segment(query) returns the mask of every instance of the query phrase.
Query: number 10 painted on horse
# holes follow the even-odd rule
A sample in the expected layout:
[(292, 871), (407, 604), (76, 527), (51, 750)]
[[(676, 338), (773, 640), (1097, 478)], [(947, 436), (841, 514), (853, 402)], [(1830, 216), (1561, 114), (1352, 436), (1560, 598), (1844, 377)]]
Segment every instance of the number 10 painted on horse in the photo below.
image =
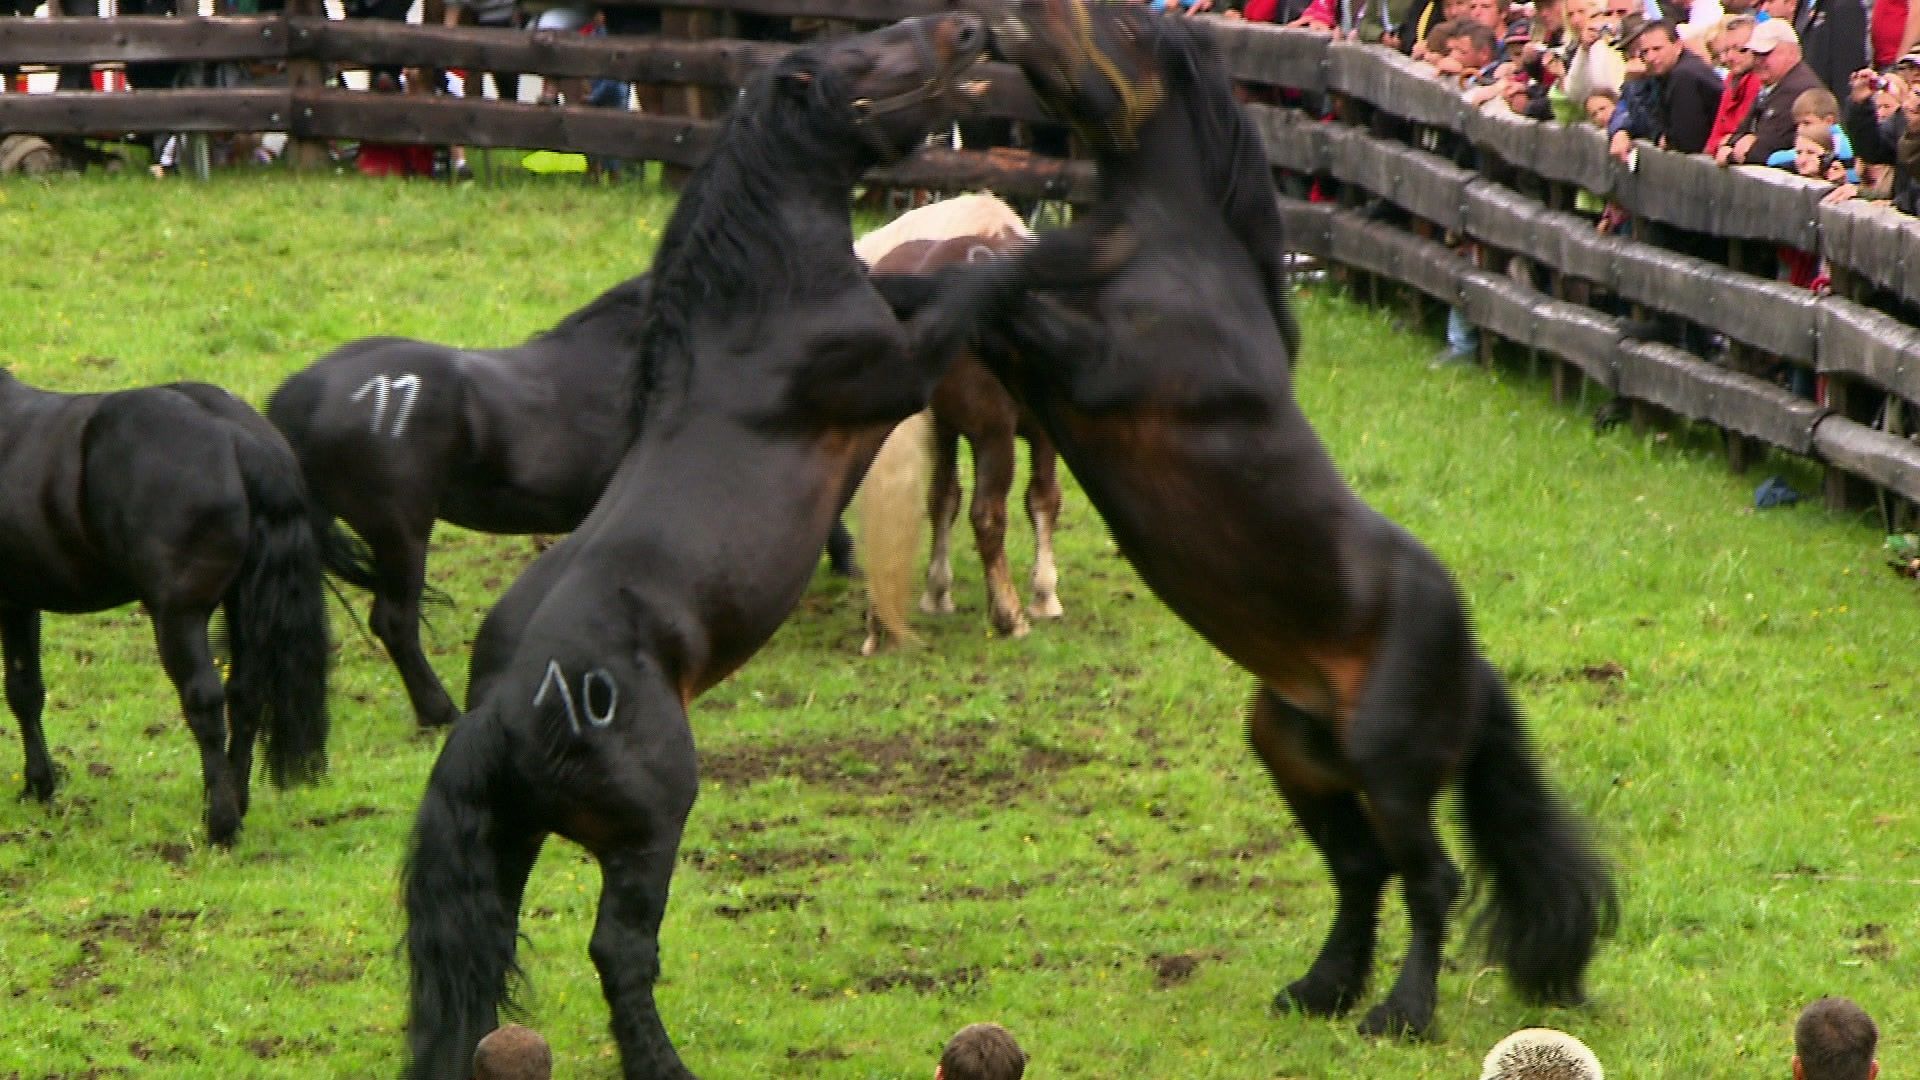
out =
[(921, 409), (972, 325), (1013, 301), (1033, 270), (1026, 258), (943, 271), (937, 298), (904, 324), (853, 253), (848, 203), (853, 185), (873, 164), (908, 152), (962, 110), (966, 73), (985, 49), (984, 25), (972, 15), (940, 15), (798, 51), (753, 81), (734, 109), (710, 157), (687, 182), (654, 260), (650, 306), (640, 346), (644, 423), (599, 502), (578, 529), (534, 562), (489, 615), (473, 650), (469, 714), (456, 725), (434, 769), (417, 817), (404, 885), (411, 984), (409, 1076), (442, 1080), (466, 1077), (475, 1043), (494, 1026), (514, 968), (518, 911), (535, 855), (552, 832), (584, 845), (601, 865), (602, 891), (591, 946), (628, 1080), (675, 1080), (690, 1076), (665, 1032), (652, 991), (661, 970), (658, 937), (682, 831), (696, 795), (698, 772), (687, 704), (750, 659), (800, 599), (827, 533), (892, 425)]
[(1137, 5), (1064, 0), (1020, 0), (992, 16), (996, 49), (1021, 66), (1044, 101), (1072, 120), (1095, 152), (1103, 190), (1082, 227), (1123, 231), (1137, 246), (1133, 260), (1099, 287), (1028, 300), (995, 327), (979, 354), (1038, 415), (1122, 550), (1156, 594), (1204, 637), (1258, 678), (1247, 725), (1253, 748), (1335, 879), (1338, 911), (1322, 952), (1305, 975), (1280, 992), (1275, 1005), (1316, 1014), (1342, 1014), (1360, 1000), (1372, 969), (1379, 908), (1389, 878), (1399, 877), (1412, 932), (1397, 983), (1361, 1023), (1367, 1033), (1426, 1033), (1432, 1025), (1444, 936), (1463, 884), (1433, 825), (1440, 791), (1457, 784), (1476, 865), (1492, 880), (1486, 919), (1491, 947), (1522, 994), (1553, 1003), (1577, 1002), (1596, 939), (1613, 925), (1617, 903), (1607, 867), (1542, 774), (1506, 685), (1478, 649), (1462, 599), (1446, 568), (1413, 536), (1364, 504), (1346, 485), (1293, 397), (1290, 364), (1299, 339), (1281, 271), (1283, 245), (1271, 176), (1257, 129), (1237, 105), (1215, 47), (1194, 20), (1156, 18)]

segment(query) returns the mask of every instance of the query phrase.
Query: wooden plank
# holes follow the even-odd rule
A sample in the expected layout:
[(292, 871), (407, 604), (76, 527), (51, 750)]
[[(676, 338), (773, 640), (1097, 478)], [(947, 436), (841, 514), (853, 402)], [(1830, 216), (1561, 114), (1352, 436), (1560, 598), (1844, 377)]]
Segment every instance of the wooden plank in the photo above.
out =
[(309, 138), (345, 138), (398, 143), (539, 148), (662, 162), (690, 167), (706, 156), (718, 131), (716, 124), (590, 107), (545, 107), (485, 100), (320, 90), (300, 94), (293, 102), (293, 134)]
[(275, 17), (232, 17), (180, 18), (169, 16), (131, 16), (112, 19), (85, 17), (36, 19), (0, 18), (0, 65), (86, 63), (114, 61), (266, 61), (286, 58), (291, 34), (287, 20)]
[(472, 27), (421, 27), (370, 20), (333, 21), (297, 18), (292, 25), (295, 55), (351, 65), (439, 66), (485, 71), (517, 71), (564, 77), (606, 77), (626, 81), (735, 88), (791, 50), (789, 45), (728, 39), (694, 42), (644, 37), (590, 37)]
[(287, 130), (291, 116), (292, 94), (287, 88), (244, 88), (234, 89), (159, 90), (120, 94), (69, 92), (0, 95), (0, 130), (27, 131), (39, 134), (81, 136), (138, 132), (247, 132)]
[(868, 173), (869, 182), (905, 188), (923, 188), (950, 191), (991, 190), (1004, 196), (1061, 199), (1083, 206), (1092, 200), (1095, 190), (1095, 173), (1091, 164), (1035, 155), (1025, 151), (999, 148), (982, 152), (928, 148), (895, 165)]
[[(896, 22), (906, 17), (939, 13), (951, 10), (953, 5), (947, 0), (676, 0), (671, 8), (745, 13), (774, 16), (798, 16), (879, 24)], [(613, 6), (664, 6), (652, 3), (613, 4)]]

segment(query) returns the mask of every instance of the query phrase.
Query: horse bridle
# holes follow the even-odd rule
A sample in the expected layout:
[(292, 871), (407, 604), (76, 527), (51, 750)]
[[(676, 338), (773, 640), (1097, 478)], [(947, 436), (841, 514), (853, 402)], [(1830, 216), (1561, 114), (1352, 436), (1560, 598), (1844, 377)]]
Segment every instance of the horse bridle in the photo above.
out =
[(933, 101), (948, 107), (948, 111), (959, 111), (955, 106), (958, 78), (963, 71), (977, 62), (978, 54), (962, 59), (958, 53), (944, 63), (940, 62), (925, 20), (915, 19), (907, 22), (916, 51), (931, 73), (919, 86), (892, 96), (878, 99), (862, 97), (851, 102), (855, 126), (872, 147), (880, 154), (883, 165), (891, 164), (906, 156), (906, 152), (898, 149), (889, 141), (877, 121), (892, 114)]

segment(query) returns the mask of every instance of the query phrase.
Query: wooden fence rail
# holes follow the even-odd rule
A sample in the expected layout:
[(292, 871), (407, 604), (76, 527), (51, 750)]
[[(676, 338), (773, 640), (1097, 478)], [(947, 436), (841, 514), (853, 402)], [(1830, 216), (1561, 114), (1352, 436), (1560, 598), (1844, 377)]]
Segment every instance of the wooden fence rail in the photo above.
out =
[[(1389, 50), (1279, 28), (1218, 23), (1218, 37), (1236, 78), (1330, 104), (1335, 124), (1290, 108), (1254, 107), (1275, 168), (1341, 192), (1339, 203), (1284, 202), (1296, 245), (1352, 270), (1372, 294), (1384, 283), (1462, 310), (1487, 332), (1552, 359), (1557, 390), (1587, 380), (1636, 403), (1636, 418), (1660, 411), (1721, 427), (1737, 468), (1759, 444), (1825, 464), (1830, 501), (1851, 505), (1869, 485), (1911, 502), (1920, 499), (1920, 448), (1905, 433), (1920, 426), (1920, 333), (1907, 320), (1920, 306), (1920, 222), (1879, 208), (1820, 204), (1824, 186), (1774, 170), (1724, 168), (1642, 144), (1632, 167), (1609, 156), (1601, 132), (1481, 112)], [(786, 46), (726, 39), (600, 38), (289, 17), (0, 20), (0, 63), (285, 60), (293, 66), (407, 64), (614, 78), (724, 94), (784, 53)], [(341, 138), (552, 148), (691, 166), (707, 152), (717, 127), (711, 119), (326, 90), (309, 73), (290, 88), (150, 91), (128, 94), (0, 95), (0, 131), (50, 132), (285, 130), (300, 139)], [(875, 175), (877, 182), (1084, 199), (1092, 188), (1086, 165), (1005, 152), (928, 151)], [(688, 0), (674, 11), (752, 13), (871, 23), (947, 8), (945, 0)], [(1733, 345), (1726, 364), (1625, 335), (1624, 307), (1667, 314), (1723, 336)], [(1775, 245), (1823, 254), (1836, 277), (1836, 295), (1821, 297), (1748, 272)], [(1573, 207), (1576, 190), (1607, 197), (1630, 213), (1638, 240), (1601, 235)], [(987, 114), (1023, 121), (1041, 115), (1023, 81), (998, 68)], [(1756, 374), (1775, 362), (1798, 365), (1826, 377), (1826, 401), (1801, 399)], [(1676, 230), (1725, 242), (1727, 262), (1710, 262), (1651, 243)], [(1465, 169), (1428, 149), (1446, 139), (1472, 147), (1477, 166)], [(1451, 232), (1473, 240), (1471, 260), (1429, 238)], [(1412, 225), (1385, 225), (1362, 202), (1390, 205)], [(1528, 272), (1525, 281), (1505, 273), (1516, 258)]]

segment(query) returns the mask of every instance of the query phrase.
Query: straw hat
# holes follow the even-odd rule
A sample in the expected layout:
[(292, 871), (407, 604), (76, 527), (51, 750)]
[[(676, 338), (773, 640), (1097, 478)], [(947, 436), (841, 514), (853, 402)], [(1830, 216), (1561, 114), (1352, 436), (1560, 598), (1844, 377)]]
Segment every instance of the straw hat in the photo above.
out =
[(1591, 1050), (1577, 1038), (1557, 1030), (1544, 1028), (1530, 1028), (1514, 1032), (1497, 1043), (1485, 1057), (1481, 1080), (1605, 1080), (1601, 1064)]

